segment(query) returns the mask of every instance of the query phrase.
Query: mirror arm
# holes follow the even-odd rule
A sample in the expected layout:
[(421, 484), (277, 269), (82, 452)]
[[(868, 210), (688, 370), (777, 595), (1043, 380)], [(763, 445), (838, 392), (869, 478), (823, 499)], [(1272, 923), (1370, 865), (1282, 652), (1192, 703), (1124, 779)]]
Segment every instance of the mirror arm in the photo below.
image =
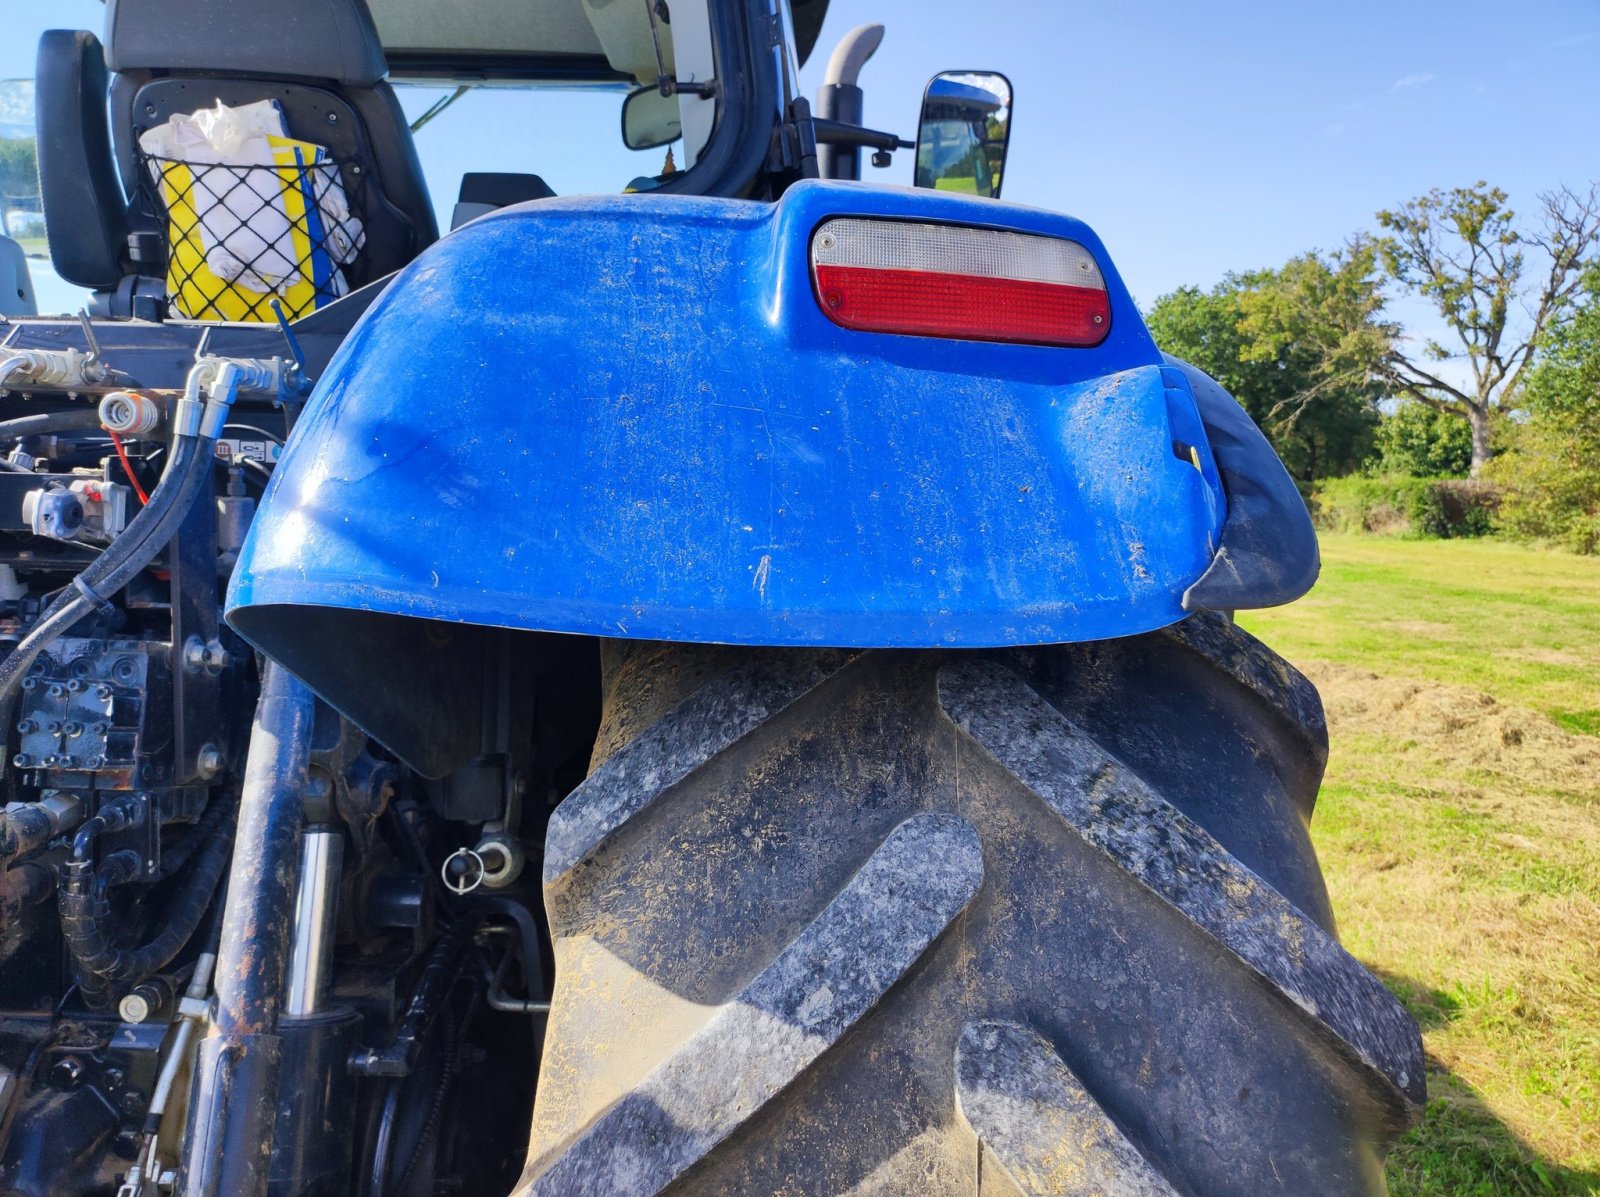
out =
[(659, 92), (664, 98), (680, 94), (690, 94), (703, 99), (714, 99), (720, 95), (720, 87), (716, 80), (701, 82), (677, 80), (669, 76), (663, 75), (657, 77), (656, 85)]
[(654, 55), (657, 71), (656, 85), (662, 98), (680, 94), (691, 94), (703, 99), (712, 99), (720, 94), (716, 80), (700, 83), (689, 81), (679, 81), (667, 73), (665, 57), (663, 53), (659, 22), (667, 17), (664, 0), (644, 0), (650, 27)]
[(823, 144), (852, 146), (889, 151), (897, 149), (915, 149), (915, 144), (890, 133), (869, 129), (861, 126), (815, 117), (812, 120), (816, 141)]

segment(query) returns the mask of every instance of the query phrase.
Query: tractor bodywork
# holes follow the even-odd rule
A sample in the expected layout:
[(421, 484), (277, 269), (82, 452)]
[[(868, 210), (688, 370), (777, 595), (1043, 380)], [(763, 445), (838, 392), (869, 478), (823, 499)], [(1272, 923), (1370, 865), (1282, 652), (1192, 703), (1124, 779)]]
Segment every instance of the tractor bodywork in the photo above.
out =
[[(1381, 1158), (1421, 1096), (1420, 1048), (1410, 1018), (1338, 944), (1307, 828), (1327, 745), (1315, 689), (1228, 617), (1303, 595), (1319, 567), (1309, 516), (1265, 437), (1211, 378), (1159, 352), (1101, 240), (1079, 219), (999, 201), (1012, 94), (1002, 75), (955, 71), (929, 85), (924, 122), (946, 126), (911, 190), (861, 184), (860, 151), (880, 165), (916, 144), (863, 125), (858, 73), (883, 33), (867, 27), (842, 41), (815, 114), (797, 88), (826, 0), (504, 0), (458, 30), (448, 5), (379, 0), (109, 0), (106, 36), (51, 30), (40, 45), (40, 164), (55, 261), (95, 297), (82, 318), (12, 317), (0, 333), (0, 722), (8, 726), (0, 845), (0, 1191), (38, 1197), (430, 1197), (434, 1194), (1084, 1193), (1382, 1193)], [(450, 232), (439, 238), (410, 133), (484, 83), (615, 92), (625, 144), (684, 151), (616, 196), (559, 196), (536, 174), (468, 173)], [(179, 225), (169, 160), (145, 149), (151, 128), (265, 100), (281, 145), (317, 164), (179, 162), (192, 185), (217, 172), (307, 225), (334, 180), (353, 221), (331, 286), (328, 247), (307, 242), (316, 296), (293, 320), (269, 287), (240, 309), (278, 322), (213, 323), (184, 308), (188, 270), (236, 301), (260, 262), (226, 275), (241, 229)], [(386, 75), (455, 89), (408, 126)]]
[[(1098, 639), (1152, 630), (1184, 617), (1183, 594), (1209, 568), (1224, 526), (1225, 496), (1187, 377), (1163, 362), (1097, 239), (1082, 223), (1043, 212), (958, 197), (821, 182), (796, 184), (775, 204), (665, 197), (544, 201), (477, 221), (426, 254), (394, 281), (354, 329), (312, 397), (243, 552), (229, 604), (235, 627), (307, 676), (324, 635), (358, 646), (373, 615), (580, 635), (739, 644), (970, 647)], [(1070, 239), (1096, 255), (1110, 290), (1109, 332), (1097, 347), (1077, 349), (886, 335), (843, 329), (829, 319), (817, 297), (807, 257), (817, 227), (839, 216), (974, 225)], [(368, 684), (329, 697), (403, 756), (420, 728), (373, 728)], [(386, 667), (376, 646), (365, 678), (380, 679)]]

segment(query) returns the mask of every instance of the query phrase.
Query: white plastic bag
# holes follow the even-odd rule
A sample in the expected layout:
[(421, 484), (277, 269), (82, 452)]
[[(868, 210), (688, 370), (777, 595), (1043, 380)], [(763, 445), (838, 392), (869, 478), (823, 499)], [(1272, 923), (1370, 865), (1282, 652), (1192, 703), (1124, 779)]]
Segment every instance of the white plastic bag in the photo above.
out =
[[(140, 146), (148, 156), (185, 162), (193, 178), (192, 206), (204, 241), (206, 266), (219, 278), (259, 292), (279, 292), (303, 280), (305, 266), (294, 248), (282, 196), (280, 166), (269, 138), (289, 138), (281, 111), (275, 100), (266, 100), (231, 108), (221, 103), (190, 115), (177, 115), (140, 136)], [(337, 167), (319, 148), (315, 162), (306, 164), (323, 238), (315, 250), (325, 250), (337, 267), (351, 263), (365, 237), (360, 221), (351, 214)], [(339, 295), (348, 290), (342, 272), (336, 269), (323, 285)]]

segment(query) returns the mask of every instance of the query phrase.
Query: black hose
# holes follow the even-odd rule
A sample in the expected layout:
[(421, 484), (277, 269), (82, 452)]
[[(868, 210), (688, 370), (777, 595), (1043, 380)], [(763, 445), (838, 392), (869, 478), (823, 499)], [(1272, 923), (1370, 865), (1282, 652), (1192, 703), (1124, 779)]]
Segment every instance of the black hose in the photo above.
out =
[(482, 911), (469, 911), (460, 916), (439, 938), (424, 968), (407, 1009), (389, 1045), (381, 1050), (368, 1049), (354, 1054), (349, 1067), (360, 1076), (406, 1076), (414, 1066), (424, 1038), (447, 998), (459, 973), (462, 960), (472, 945), (472, 937), (484, 919)]
[(0, 814), (0, 867), (41, 847), (55, 836), (60, 826), (60, 820), (41, 803), (18, 803)]
[(41, 901), (54, 890), (56, 882), (54, 871), (40, 863), (23, 862), (0, 873), (0, 930), (8, 929), (25, 909)]
[[(164, 915), (162, 928), (148, 943), (136, 948), (116, 947), (117, 934), (102, 875), (97, 873), (86, 852), (80, 857), (75, 844), (74, 858), (65, 866), (60, 901), (62, 934), (77, 969), (80, 988), (87, 1005), (93, 1009), (109, 1005), (113, 983), (135, 984), (169, 965), (198, 930), (220, 882), (231, 848), (237, 807), (231, 796), (219, 796), (208, 808), (193, 833), (202, 844)], [(78, 839), (92, 829), (86, 824)]]
[(264, 429), (257, 425), (230, 421), (223, 426), (225, 431), (229, 429), (237, 429), (249, 432), (282, 446), (284, 442), (283, 436)]
[[(99, 595), (110, 596), (129, 583), (172, 539), (204, 485), (209, 481), (214, 441), (208, 438), (186, 438), (179, 441), (169, 465), (148, 504), (142, 508), (124, 531), (83, 574), (84, 579)], [(170, 501), (161, 492), (169, 477), (174, 478)], [(153, 509), (156, 514), (142, 527), (138, 526)], [(137, 536), (137, 543), (125, 548), (124, 543), (133, 536)]]
[(103, 426), (97, 408), (40, 413), (8, 420), (0, 421), (0, 439), (9, 440), (31, 436), (48, 435), (64, 432), (90, 430), (102, 430)]
[[(408, 1082), (425, 1041), (461, 976), (461, 961), (472, 945), (472, 936), (483, 921), (482, 912), (472, 911), (453, 923), (434, 945), (401, 1023), (388, 1049), (358, 1053), (351, 1063), (357, 1074), (386, 1076), (387, 1080), (366, 1197), (384, 1197), (391, 1192), (404, 1192), (404, 1181), (413, 1172), (426, 1142), (424, 1133), (414, 1136), (415, 1148), (397, 1182), (390, 1182), (403, 1104), (408, 1096)], [(447, 1058), (441, 1070), (438, 1090), (422, 1131), (427, 1132), (435, 1124), (437, 1108), (449, 1090), (452, 1061)]]
[(446, 1104), (452, 1092), (461, 1061), (461, 1040), (464, 1028), (458, 1025), (454, 1019), (447, 1017), (441, 1022), (444, 1040), (441, 1076), (423, 1123), (416, 1136), (413, 1148), (392, 1187), (398, 1193), (405, 1193), (418, 1165), (438, 1134)]
[[(40, 413), (0, 422), (0, 441), (20, 440), (27, 437), (90, 430), (104, 431), (97, 408)], [(33, 470), (0, 457), (0, 471), (31, 474)]]

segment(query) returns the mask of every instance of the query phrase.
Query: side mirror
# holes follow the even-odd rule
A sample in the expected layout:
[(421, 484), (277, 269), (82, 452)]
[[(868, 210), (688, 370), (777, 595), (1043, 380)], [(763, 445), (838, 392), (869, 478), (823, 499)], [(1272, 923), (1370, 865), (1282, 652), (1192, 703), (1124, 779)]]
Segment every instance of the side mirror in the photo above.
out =
[(953, 71), (937, 74), (926, 87), (918, 131), (914, 186), (994, 198), (999, 196), (1009, 136), (1011, 86), (1006, 76), (993, 72)]
[(636, 89), (627, 95), (622, 108), (622, 141), (629, 150), (645, 150), (669, 144), (682, 137), (681, 112), (677, 95), (663, 96), (657, 86), (651, 85)]

